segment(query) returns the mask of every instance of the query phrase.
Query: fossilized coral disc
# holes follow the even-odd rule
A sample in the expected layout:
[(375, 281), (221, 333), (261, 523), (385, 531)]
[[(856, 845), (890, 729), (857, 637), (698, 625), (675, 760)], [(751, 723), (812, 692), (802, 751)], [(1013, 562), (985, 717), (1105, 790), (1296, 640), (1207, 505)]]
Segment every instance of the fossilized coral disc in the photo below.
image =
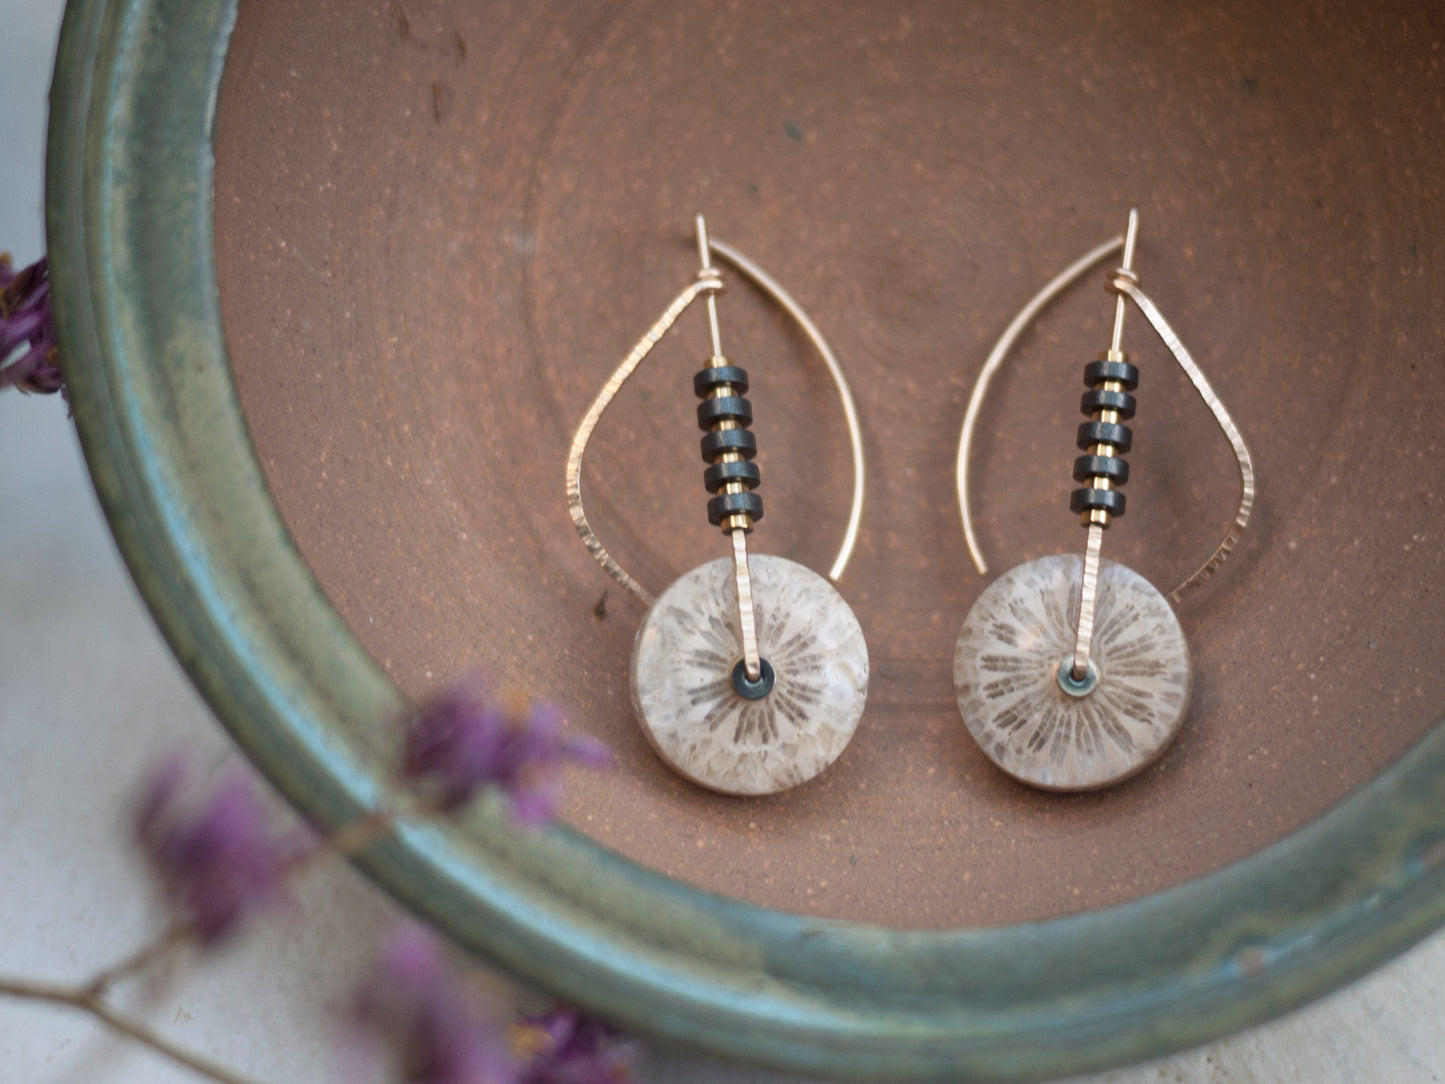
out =
[(968, 613), (957, 644), (954, 673), (958, 704), (966, 725), (984, 752), (1002, 769), (1025, 783), (1053, 791), (1102, 788), (1134, 774), (1158, 757), (1180, 728), (1190, 698), (1191, 668), (1184, 634), (1167, 600), (1141, 576), (1124, 566), (1103, 561), (1092, 654), (1099, 675), (1096, 689), (1078, 698), (1063, 691), (1057, 679), (1059, 665), (1072, 663), (1083, 561), (1073, 554), (1042, 558), (1013, 568), (988, 587)]
[(720, 559), (685, 573), (659, 596), (646, 616), (635, 640), (631, 671), (632, 696), (645, 733), (664, 762), (697, 784), (731, 795), (762, 795), (782, 791), (811, 779), (837, 759), (854, 734), (864, 709), (869, 670), (867, 651), (859, 621), (827, 580), (791, 560), (758, 554), (749, 559), (761, 655), (773, 668), (776, 683), (766, 697), (746, 700), (734, 690), (730, 674), (742, 654), (732, 559)]

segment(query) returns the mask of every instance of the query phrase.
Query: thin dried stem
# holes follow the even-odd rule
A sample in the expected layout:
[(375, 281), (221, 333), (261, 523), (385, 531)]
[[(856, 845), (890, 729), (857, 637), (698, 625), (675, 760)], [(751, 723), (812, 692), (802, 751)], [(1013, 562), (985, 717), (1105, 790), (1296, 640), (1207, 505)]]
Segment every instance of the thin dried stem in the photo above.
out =
[(393, 829), (397, 820), (406, 814), (403, 810), (379, 809), (342, 827), (327, 839), (319, 850), (322, 854), (328, 850), (342, 856), (351, 856)]
[[(114, 1031), (219, 1084), (256, 1084), (250, 1080), (179, 1046), (141, 1022), (115, 1010), (104, 998), (115, 984), (150, 967), (195, 936), (195, 925), (183, 920), (175, 920), (150, 941), (79, 986), (71, 987), (0, 977), (0, 996), (65, 1006), (86, 1013)], [(287, 876), (298, 876), (329, 855), (351, 856), (392, 830), (401, 817), (430, 815), (440, 811), (435, 802), (419, 801), (404, 807), (376, 810), (357, 819), (293, 858), (287, 865)]]
[(330, 835), (319, 840), (312, 846), (287, 861), (285, 872), (288, 878), (302, 875), (322, 860), (331, 855), (350, 857), (381, 837), (392, 831), (397, 821), (410, 811), (402, 809), (378, 809), (343, 826)]
[[(194, 924), (176, 919), (153, 939), (110, 967), (96, 974), (82, 989), (93, 998), (101, 998), (117, 983), (151, 966), (191, 939), (195, 933)], [(353, 822), (300, 855), (289, 864), (288, 874), (296, 875), (327, 854), (351, 855), (391, 830), (400, 813), (392, 810), (378, 810)]]
[(86, 994), (99, 999), (116, 983), (147, 968), (174, 950), (193, 936), (194, 928), (191, 924), (177, 919), (167, 927), (155, 938), (112, 966), (96, 974), (83, 988)]
[(74, 988), (0, 978), (0, 996), (4, 996), (65, 1006), (87, 1013), (115, 1032), (147, 1047), (170, 1060), (220, 1084), (256, 1084), (255, 1080), (237, 1074), (172, 1042), (146, 1025), (115, 1010), (87, 986)]
[(437, 799), (420, 799), (414, 797), (397, 806), (375, 810), (343, 826), (291, 860), (287, 865), (287, 876), (294, 876), (304, 872), (329, 855), (353, 856), (376, 840), (390, 833), (399, 820), (439, 815), (445, 812)]

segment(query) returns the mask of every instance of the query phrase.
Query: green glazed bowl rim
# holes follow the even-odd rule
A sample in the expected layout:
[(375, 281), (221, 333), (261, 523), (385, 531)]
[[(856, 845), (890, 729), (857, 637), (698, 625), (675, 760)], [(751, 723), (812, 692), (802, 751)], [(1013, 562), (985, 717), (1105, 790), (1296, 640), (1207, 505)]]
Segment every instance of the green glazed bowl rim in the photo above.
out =
[[(1097, 1069), (1167, 1053), (1266, 1019), (1334, 988), (1398, 953), (1445, 921), (1445, 726), (1438, 726), (1396, 764), (1321, 818), (1264, 851), (1182, 886), (1102, 911), (1006, 928), (911, 932), (777, 913), (689, 888), (622, 859), (566, 828), (526, 835), (485, 814), (462, 833), (444, 826), (406, 828), (368, 850), (357, 863), (393, 896), (485, 959), (624, 1026), (759, 1064), (854, 1079), (1027, 1080)], [(236, 0), (72, 0), (66, 12), (51, 101), (46, 213), (55, 307), (75, 417), (96, 489), (132, 575), (179, 660), (235, 739), (285, 796), (317, 824), (340, 825), (385, 794), (384, 775), (345, 738), (344, 721), (403, 711), (403, 697), (362, 651), (312, 577), (272, 503), (241, 415), (222, 331), (214, 250), (212, 124)]]

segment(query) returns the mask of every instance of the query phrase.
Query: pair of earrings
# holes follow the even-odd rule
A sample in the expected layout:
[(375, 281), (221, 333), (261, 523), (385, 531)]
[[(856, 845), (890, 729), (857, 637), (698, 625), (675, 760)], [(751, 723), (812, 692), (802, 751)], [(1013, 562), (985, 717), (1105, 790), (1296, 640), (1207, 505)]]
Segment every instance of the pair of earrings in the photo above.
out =
[[(807, 314), (777, 282), (735, 249), (709, 236), (702, 216), (697, 217), (699, 270), (613, 373), (576, 430), (565, 474), (569, 510), (583, 543), (611, 577), (648, 607), (634, 645), (630, 676), (634, 704), (646, 737), (666, 764), (696, 784), (731, 795), (765, 795), (788, 789), (816, 776), (840, 756), (861, 721), (868, 683), (868, 652), (858, 620), (833, 586), (849, 562), (861, 520), (864, 491), (862, 441), (852, 396), (832, 349)], [(1141, 288), (1133, 267), (1139, 215), (1131, 210), (1127, 231), (1090, 251), (1051, 280), (1011, 322), (981, 369), (963, 423), (956, 469), (965, 540), (980, 574), (988, 574), (970, 517), (968, 470), (972, 440), (988, 384), (1025, 328), (1055, 297), (1096, 266), (1123, 252), (1107, 283), (1116, 296), (1112, 345), (1085, 366), (1079, 446), (1070, 505), (1088, 531), (1084, 556), (1056, 555), (1018, 565), (987, 587), (964, 620), (955, 655), (954, 678), (959, 707), (969, 731), (987, 756), (1012, 777), (1039, 788), (1064, 791), (1095, 789), (1121, 781), (1155, 760), (1183, 725), (1192, 679), (1186, 638), (1170, 605), (1214, 572), (1234, 548), (1249, 518), (1254, 496), (1253, 461), (1232, 419), (1181, 341)], [(692, 569), (654, 598), (608, 554), (585, 517), (581, 492), (582, 456), (601, 415), (631, 374), (679, 317), (699, 298), (705, 301), (712, 351), (694, 381), (710, 522), (731, 537), (732, 555)], [(852, 447), (854, 488), (845, 538), (827, 579), (785, 558), (748, 553), (747, 539), (763, 514), (747, 373), (723, 354), (715, 299), (724, 288), (714, 255), (752, 282), (795, 321), (822, 357), (840, 396)], [(1121, 346), (1126, 303), (1132, 300), (1199, 391), (1236, 455), (1242, 494), (1233, 524), (1213, 556), (1166, 598), (1136, 572), (1101, 558), (1103, 531), (1126, 510), (1123, 495), (1138, 373)]]

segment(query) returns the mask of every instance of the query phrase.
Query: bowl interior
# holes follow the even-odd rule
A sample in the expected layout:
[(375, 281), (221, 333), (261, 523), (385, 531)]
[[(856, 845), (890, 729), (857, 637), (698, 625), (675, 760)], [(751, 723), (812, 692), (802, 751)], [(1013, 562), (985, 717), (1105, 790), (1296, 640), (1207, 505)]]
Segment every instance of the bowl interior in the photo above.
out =
[[(916, 3), (854, 6), (564, 5), (248, 0), (232, 35), (215, 132), (216, 248), (227, 339), (246, 419), (277, 504), (309, 564), (359, 640), (404, 690), (417, 695), (466, 666), (567, 707), (570, 723), (614, 748), (618, 771), (572, 778), (566, 820), (605, 846), (690, 884), (782, 910), (910, 928), (1007, 924), (1102, 908), (1193, 879), (1287, 835), (1374, 776), (1438, 720), (1445, 684), (1435, 651), (1444, 614), (1429, 590), (1445, 572), (1437, 461), (1445, 429), (1438, 360), (1445, 345), (1445, 302), (1436, 286), (1445, 252), (1445, 114), (1431, 12), (1388, 18), (1389, 4), (1343, 7), (1327, 20), (1242, 2), (1202, 11), (1142, 3), (1054, 8)], [(571, 432), (608, 373), (696, 269), (689, 224), (695, 212), (792, 290), (834, 344), (860, 402), (870, 486), (859, 550), (840, 586), (868, 636), (873, 671), (866, 715), (849, 752), (814, 783), (770, 800), (731, 800), (688, 786), (658, 763), (635, 724), (626, 672), (641, 608), (594, 565), (572, 531), (562, 493)], [(1059, 268), (1121, 229), (1128, 206), (1142, 209), (1138, 273), (1212, 380), (1254, 451), (1261, 479), (1254, 522), (1232, 561), (1178, 610), (1194, 656), (1194, 696), (1182, 735), (1158, 764), (1120, 788), (1084, 797), (1038, 794), (1001, 777), (969, 740), (954, 703), (950, 663), (960, 623), (984, 585), (964, 550), (952, 477), (959, 425), (977, 367), (1010, 317)], [(995, 568), (1083, 546), (1067, 504), (1082, 364), (1106, 345), (1112, 306), (1094, 277), (1044, 313), (992, 388), (972, 469), (983, 546)], [(688, 313), (598, 428), (584, 481), (595, 526), (611, 550), (653, 591), (727, 550), (704, 516), (690, 377), (707, 351), (703, 317)], [(847, 436), (823, 367), (789, 323), (757, 293), (737, 283), (719, 304), (727, 353), (752, 372), (767, 512), (754, 546), (825, 570), (848, 514)], [(1166, 590), (1206, 558), (1230, 521), (1237, 485), (1227, 445), (1183, 376), (1136, 315), (1125, 340), (1142, 372), (1127, 516), (1107, 534), (1105, 551)]]

